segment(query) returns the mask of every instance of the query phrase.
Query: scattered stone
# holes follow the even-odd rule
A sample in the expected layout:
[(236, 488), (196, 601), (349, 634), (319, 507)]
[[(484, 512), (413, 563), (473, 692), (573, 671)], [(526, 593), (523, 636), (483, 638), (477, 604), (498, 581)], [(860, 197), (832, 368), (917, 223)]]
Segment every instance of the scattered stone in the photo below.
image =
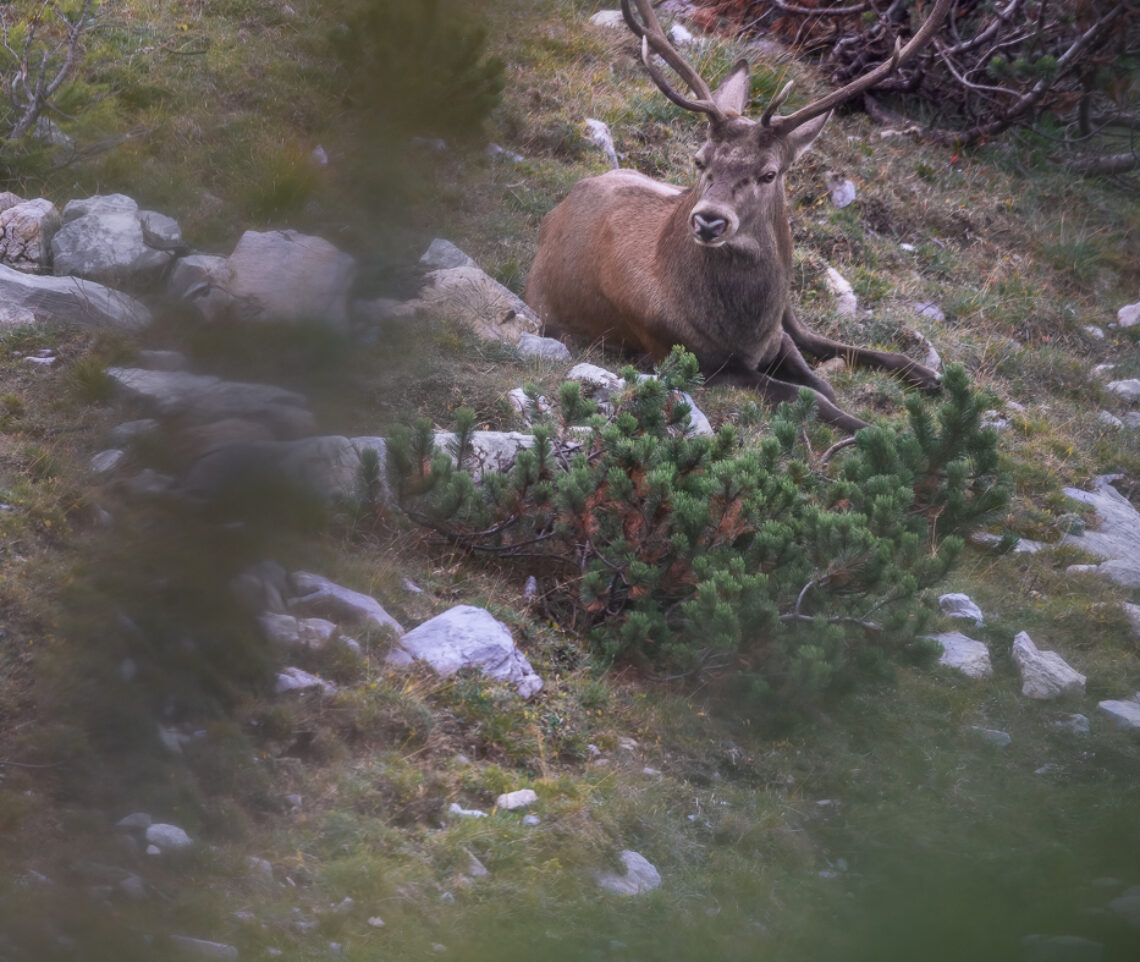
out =
[(851, 285), (839, 272), (829, 265), (826, 270), (824, 281), (830, 293), (836, 298), (835, 313), (841, 317), (854, 317), (858, 311), (858, 303), (857, 298)]
[(488, 817), (488, 813), (478, 809), (465, 809), (457, 803), (452, 802), (449, 807), (449, 813), (462, 817), (479, 818)]
[(377, 928), (382, 928), (385, 926), (385, 922), (379, 915), (368, 917), (367, 923), (370, 927)]
[(568, 361), (571, 357), (571, 353), (564, 343), (553, 338), (542, 337), (524, 332), (520, 337), (517, 347), (519, 353), (522, 357), (537, 358), (554, 361)]
[(1104, 427), (1114, 429), (1120, 429), (1124, 427), (1124, 422), (1119, 418), (1107, 411), (1102, 410), (1097, 414), (1096, 423)]
[(348, 296), (356, 274), (356, 262), (352, 257), (321, 238), (301, 234), (291, 229), (265, 232), (245, 231), (228, 260), (229, 292), (235, 299), (233, 313), (243, 321), (271, 323), (321, 322), (340, 331), (348, 328)]
[(1091, 371), (1094, 376), (1102, 380), (1106, 378), (1111, 371), (1115, 370), (1116, 365), (1109, 363), (1103, 363), (1094, 366)]
[(523, 815), (522, 824), (527, 827), (533, 827), (537, 826), (541, 823), (541, 819), (539, 816), (532, 814)]
[(509, 150), (494, 142), (489, 142), (485, 148), (485, 152), (492, 160), (504, 160), (516, 164), (524, 162), (526, 158), (522, 155)]
[(63, 225), (51, 238), (52, 265), (55, 276), (73, 276), (117, 286), (146, 287), (153, 283), (172, 262), (173, 254), (167, 250), (157, 250), (146, 243), (136, 202), (124, 195), (95, 196), (87, 199), (68, 202), (62, 216)]
[(602, 151), (613, 169), (619, 169), (620, 161), (616, 151), (611, 131), (606, 122), (596, 119), (586, 119), (584, 123), (590, 141)]
[(856, 198), (856, 187), (852, 181), (840, 174), (829, 171), (824, 174), (824, 180), (827, 185), (833, 205), (839, 208), (844, 208), (854, 202)]
[(1076, 936), (1061, 936), (1041, 934), (1026, 935), (1022, 940), (1022, 962), (1102, 962), (1105, 948), (1103, 944)]
[(0, 263), (23, 272), (45, 272), (50, 268), (51, 254), (51, 239), (62, 223), (60, 213), (50, 201), (41, 198), (19, 203), (0, 211)]
[(1127, 412), (1123, 415), (1122, 419), (1124, 426), (1133, 429), (1140, 429), (1140, 412)]
[(1122, 328), (1127, 328), (1140, 323), (1140, 301), (1134, 304), (1122, 306), (1117, 313), (1117, 323)]
[(129, 831), (145, 831), (152, 823), (151, 816), (145, 812), (136, 812), (128, 815), (116, 822), (116, 828)]
[(625, 383), (622, 378), (605, 369), (585, 362), (572, 367), (565, 377), (565, 380), (579, 382), (584, 396), (599, 401), (607, 401), (614, 395), (624, 390)]
[(479, 668), (490, 677), (514, 685), (522, 697), (530, 698), (543, 688), (543, 683), (515, 643), (508, 628), (483, 609), (468, 605), (459, 605), (405, 633), (386, 658), (388, 665), (408, 665), (417, 660), (427, 661), (440, 675), (448, 676), (463, 668)]
[(685, 27), (680, 23), (675, 21), (670, 26), (667, 33), (668, 37), (672, 44), (676, 47), (692, 44), (698, 42), (697, 38)]
[(543, 327), (534, 312), (516, 295), (477, 267), (458, 267), (430, 272), (425, 277), (426, 284), (415, 301), (406, 302), (403, 309), (419, 311), (430, 317), (445, 320), (458, 320), (470, 326), (477, 336), (514, 345), (524, 333), (537, 334)]
[(972, 620), (976, 625), (980, 626), (984, 624), (984, 618), (980, 609), (967, 595), (960, 593), (950, 593), (939, 597), (940, 608), (943, 615), (951, 618)]
[(314, 650), (320, 650), (326, 647), (338, 634), (337, 626), (333, 622), (318, 618), (309, 618), (299, 619), (290, 615), (271, 612), (265, 612), (257, 618), (263, 634), (271, 643), (287, 648), (308, 648)]
[(661, 884), (661, 878), (656, 868), (640, 854), (630, 850), (624, 850), (620, 857), (625, 869), (624, 874), (608, 873), (598, 873), (595, 878), (600, 887), (616, 894), (634, 896), (653, 890)]
[(122, 464), (126, 457), (126, 452), (120, 449), (108, 449), (98, 453), (91, 458), (90, 469), (95, 475), (102, 475), (110, 473)]
[(118, 887), (121, 892), (133, 901), (143, 901), (148, 897), (148, 893), (146, 885), (140, 877), (134, 874), (130, 874), (118, 881)]
[(620, 10), (602, 10), (597, 12), (590, 17), (588, 22), (590, 25), (607, 28), (618, 28), (625, 29), (625, 22), (622, 14)]
[(272, 884), (274, 880), (274, 876), (272, 864), (268, 860), (254, 856), (247, 857), (247, 864), (250, 870), (251, 877), (261, 882), (268, 884)]
[(275, 690), (278, 694), (296, 691), (303, 691), (320, 690), (328, 694), (334, 694), (337, 690), (335, 685), (297, 667), (286, 667), (277, 676)]
[(177, 259), (170, 273), (166, 290), (167, 296), (173, 300), (182, 302), (194, 310), (202, 320), (209, 322), (218, 320), (227, 315), (234, 305), (235, 299), (230, 290), (231, 274), (226, 258), (214, 255), (194, 254)]
[[(508, 470), (514, 463), (520, 450), (532, 448), (536, 442), (533, 435), (516, 432), (474, 431), (470, 438), (471, 447), (463, 466), (478, 476), (488, 471), (503, 472)], [(436, 449), (449, 454), (455, 464), (456, 454), (454, 448), (457, 438), (453, 432), (437, 432), (434, 437)]]
[(287, 602), (289, 610), (315, 616), (324, 615), (356, 625), (373, 626), (389, 629), (398, 635), (404, 635), (404, 629), (376, 600), (369, 596), (338, 585), (323, 577), (309, 572), (298, 571), (288, 575), (288, 584), (293, 595)]
[[(1011, 550), (1013, 554), (1035, 554), (1047, 547), (1045, 543), (1019, 537)], [(1004, 540), (1002, 536), (983, 532), (976, 532), (970, 536), (971, 543), (982, 546), (995, 548), (1001, 545)]]
[(437, 238), (432, 240), (429, 246), (418, 262), (421, 267), (431, 270), (446, 270), (458, 267), (478, 267), (476, 261), (451, 242), (441, 238)]
[(351, 912), (355, 906), (355, 900), (347, 895), (343, 900), (332, 907), (332, 911), (337, 914), (347, 914)]
[(1010, 424), (1009, 419), (1002, 417), (1000, 413), (996, 410), (991, 409), (983, 412), (980, 421), (980, 427), (987, 428), (997, 431), (1002, 431), (1008, 428)]
[(970, 638), (959, 632), (947, 632), (927, 637), (941, 644), (943, 651), (938, 664), (955, 669), (972, 678), (989, 678), (993, 673), (989, 650), (985, 643)]
[(1112, 381), (1106, 384), (1107, 390), (1128, 402), (1134, 402), (1140, 399), (1140, 379), (1136, 378)]
[(149, 325), (152, 320), (150, 312), (142, 303), (127, 295), (97, 283), (76, 277), (58, 277), (27, 274), (0, 264), (0, 327), (55, 323), (95, 330), (130, 332), (139, 330)]
[(1026, 632), (1021, 632), (1015, 637), (1012, 653), (1022, 678), (1022, 694), (1030, 698), (1046, 700), (1066, 695), (1080, 695), (1084, 693), (1086, 677), (1073, 669), (1055, 652), (1038, 650)]
[(496, 800), (494, 807), (505, 810), (514, 810), (529, 807), (537, 802), (538, 797), (533, 789), (521, 789), (499, 795)]
[(229, 960), (238, 960), (238, 948), (226, 944), (177, 935), (170, 935), (171, 943), (187, 954), (202, 958)]
[(931, 301), (916, 302), (912, 308), (915, 314), (919, 316), (931, 319), (938, 322), (944, 322), (946, 319), (946, 315), (939, 305)]
[(159, 428), (159, 423), (156, 419), (147, 418), (124, 422), (111, 429), (108, 433), (107, 440), (115, 447), (122, 447), (145, 435), (155, 432)]
[(484, 877), (490, 875), (489, 871), (486, 867), (474, 854), (467, 850), (465, 850), (469, 860), (466, 874), (472, 878)]
[(45, 115), (37, 117), (33, 130), (33, 135), (35, 139), (52, 147), (61, 148), (66, 151), (74, 150), (74, 143), (71, 137), (51, 118)]
[(1103, 340), (1106, 336), (1106, 335), (1103, 329), (1094, 325), (1086, 325), (1083, 329), (1089, 336), (1097, 340)]
[(1095, 478), (1092, 483), (1093, 491), (1085, 491), (1070, 487), (1062, 489), (1064, 494), (1093, 508), (1097, 516), (1098, 530), (1064, 534), (1061, 544), (1070, 545), (1106, 560), (1098, 566), (1070, 566), (1067, 570), (1074, 573), (1091, 570), (1126, 587), (1140, 587), (1140, 514), (1132, 504), (1111, 485), (1116, 476), (1108, 475)]
[(165, 823), (152, 823), (145, 829), (145, 840), (151, 845), (156, 846), (162, 853), (185, 850), (193, 846), (193, 839), (182, 829), (174, 825)]
[(1049, 724), (1054, 728), (1076, 735), (1088, 735), (1091, 730), (1089, 719), (1083, 714), (1075, 713), (1060, 716)]
[(1130, 730), (1140, 730), (1140, 692), (1129, 700), (1105, 700), (1098, 703), (1098, 709), (1120, 727)]
[(1133, 928), (1140, 929), (1140, 886), (1134, 886), (1125, 890), (1120, 896), (1109, 903), (1109, 909)]
[(998, 730), (987, 729), (981, 726), (969, 726), (969, 730), (975, 733), (984, 740), (993, 744), (999, 748), (1006, 747), (1012, 742), (1012, 738), (1008, 733)]

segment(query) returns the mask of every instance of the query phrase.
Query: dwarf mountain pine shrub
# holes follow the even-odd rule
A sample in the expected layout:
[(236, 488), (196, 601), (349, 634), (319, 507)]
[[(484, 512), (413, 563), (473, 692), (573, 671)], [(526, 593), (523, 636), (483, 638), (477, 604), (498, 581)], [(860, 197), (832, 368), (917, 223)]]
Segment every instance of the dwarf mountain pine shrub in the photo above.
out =
[(626, 387), (605, 415), (570, 382), (561, 385), (556, 416), (534, 430), (534, 443), (507, 472), (484, 472), (478, 482), (469, 469), (473, 413), (459, 412), (451, 451), (435, 451), (432, 427), (426, 419), (390, 438), (388, 468), (392, 490), (408, 515), (456, 544), (538, 575), (548, 617), (584, 635), (599, 654), (673, 673), (732, 667), (759, 694), (788, 698), (831, 689), (925, 651), (916, 640), (935, 615), (928, 589), (945, 576), (964, 546), (961, 535), (1007, 503), (1008, 483), (998, 474), (995, 433), (979, 426), (980, 406), (960, 366), (945, 371), (945, 399), (933, 417), (918, 397), (908, 402), (909, 429), (865, 428), (835, 467), (813, 457), (800, 438), (816, 411), (811, 393), (777, 410), (770, 434), (756, 446), (745, 445), (734, 426), (724, 425), (711, 437), (686, 437), (690, 409), (677, 391), (696, 377), (696, 359), (677, 348), (654, 378), (640, 378), (631, 367), (623, 371)]

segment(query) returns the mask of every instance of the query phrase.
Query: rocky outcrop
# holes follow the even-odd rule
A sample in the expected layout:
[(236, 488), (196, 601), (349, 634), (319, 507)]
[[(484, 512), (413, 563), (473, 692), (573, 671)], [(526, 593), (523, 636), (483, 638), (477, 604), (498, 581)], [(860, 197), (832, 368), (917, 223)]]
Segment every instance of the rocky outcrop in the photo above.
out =
[(174, 255), (170, 248), (158, 249), (148, 244), (144, 235), (143, 218), (153, 212), (141, 212), (133, 199), (119, 193), (71, 201), (65, 206), (62, 217), (63, 225), (51, 238), (52, 268), (55, 276), (73, 276), (137, 290), (154, 284), (173, 261)]
[(1030, 698), (1046, 700), (1068, 695), (1083, 695), (1087, 678), (1069, 666), (1056, 652), (1039, 650), (1025, 631), (1016, 636), (1011, 653), (1022, 678), (1022, 694)]
[(0, 211), (0, 263), (23, 272), (36, 273), (48, 271), (51, 261), (51, 239), (62, 223), (60, 213), (50, 201), (42, 198), (20, 202)]
[(23, 326), (37, 323), (71, 325), (88, 329), (127, 332), (139, 331), (152, 323), (151, 313), (142, 303), (125, 294), (94, 282), (75, 277), (35, 276), (0, 264), (0, 326)]

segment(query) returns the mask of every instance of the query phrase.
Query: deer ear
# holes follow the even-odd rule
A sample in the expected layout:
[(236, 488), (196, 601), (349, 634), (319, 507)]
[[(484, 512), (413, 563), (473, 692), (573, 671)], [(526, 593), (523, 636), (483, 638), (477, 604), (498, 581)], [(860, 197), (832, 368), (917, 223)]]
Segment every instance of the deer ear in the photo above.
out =
[(807, 150), (822, 131), (831, 115), (830, 111), (801, 124), (786, 135), (786, 142), (792, 153), (790, 163), (795, 161)]
[(727, 114), (743, 115), (750, 99), (750, 89), (749, 66), (747, 60), (741, 58), (733, 67), (729, 74), (713, 93), (713, 101), (720, 110)]

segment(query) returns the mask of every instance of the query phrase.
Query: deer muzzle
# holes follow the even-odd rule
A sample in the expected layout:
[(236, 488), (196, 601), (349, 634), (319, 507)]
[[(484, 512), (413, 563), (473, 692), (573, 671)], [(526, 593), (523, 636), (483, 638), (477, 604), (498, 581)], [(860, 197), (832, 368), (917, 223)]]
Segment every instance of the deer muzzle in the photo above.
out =
[(695, 209), (691, 216), (690, 223), (694, 238), (697, 243), (707, 246), (718, 246), (728, 240), (736, 231), (738, 225), (735, 217), (729, 211), (708, 207)]

